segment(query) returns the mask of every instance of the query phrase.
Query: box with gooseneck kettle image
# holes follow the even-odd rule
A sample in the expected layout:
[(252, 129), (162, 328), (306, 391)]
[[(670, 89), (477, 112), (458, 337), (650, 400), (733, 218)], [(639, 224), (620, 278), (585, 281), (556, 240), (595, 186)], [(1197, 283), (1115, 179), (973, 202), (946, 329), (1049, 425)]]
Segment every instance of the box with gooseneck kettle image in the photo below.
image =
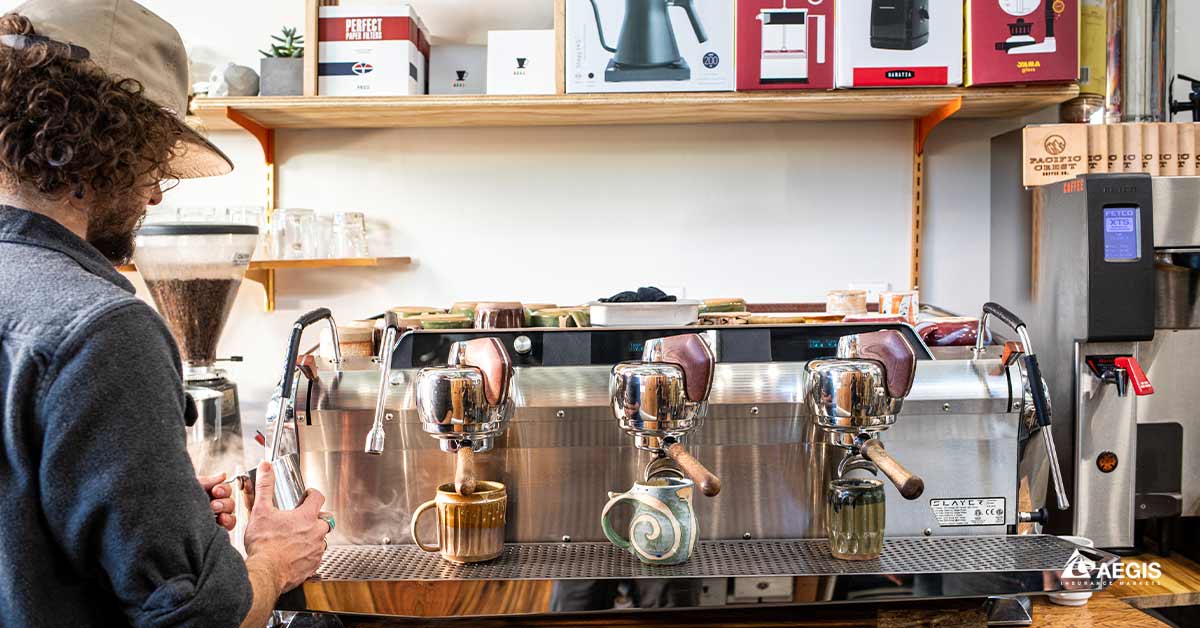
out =
[(566, 92), (571, 93), (728, 91), (735, 89), (736, 72), (734, 38), (735, 10), (732, 0), (566, 0)]

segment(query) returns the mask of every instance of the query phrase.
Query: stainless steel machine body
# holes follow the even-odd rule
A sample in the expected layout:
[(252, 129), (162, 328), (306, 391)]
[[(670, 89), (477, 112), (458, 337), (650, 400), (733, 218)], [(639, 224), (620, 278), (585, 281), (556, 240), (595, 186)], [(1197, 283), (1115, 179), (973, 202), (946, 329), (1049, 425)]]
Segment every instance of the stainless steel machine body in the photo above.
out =
[[(653, 453), (639, 449), (613, 418), (610, 384), (615, 364), (642, 357), (644, 344), (658, 337), (697, 333), (696, 328), (414, 331), (401, 336), (392, 361), (383, 423), (387, 446), (378, 456), (364, 452), (362, 437), (374, 423), (380, 365), (348, 358), (340, 371), (322, 367), (306, 403), (296, 408), (302, 471), (309, 486), (322, 490), (340, 522), (308, 598), (326, 603), (315, 610), (362, 611), (350, 602), (383, 585), (420, 588), (424, 600), (447, 598), (409, 609), (386, 605), (405, 595), (374, 596), (373, 613), (434, 616), (538, 613), (611, 608), (617, 590), (630, 591), (639, 607), (690, 607), (738, 602), (734, 589), (750, 580), (769, 591), (750, 600), (807, 603), (860, 599), (983, 596), (1101, 587), (1109, 583), (1098, 569), (1116, 558), (1099, 551), (1083, 582), (1059, 578), (1075, 546), (1034, 532), (1047, 475), (1044, 453), (1026, 426), (1029, 407), (1018, 368), (968, 355), (936, 360), (908, 325), (828, 325), (722, 327), (701, 331), (716, 359), (703, 427), (686, 434), (687, 448), (723, 479), (720, 494), (695, 501), (700, 541), (694, 559), (682, 567), (649, 571), (605, 541), (599, 522), (607, 491), (624, 489), (640, 478)], [(903, 500), (888, 483), (887, 546), (881, 559), (852, 566), (829, 558), (825, 535), (825, 491), (847, 453), (820, 430), (804, 402), (806, 363), (835, 354), (839, 337), (881, 329), (900, 331), (917, 356), (915, 381), (887, 438), (888, 453), (920, 465), (926, 488), (920, 501)], [(513, 416), (490, 453), (476, 460), (478, 478), (504, 482), (509, 496), (505, 551), (494, 563), (453, 567), (409, 544), (407, 531), (413, 511), (455, 473), (454, 463), (423, 430), (414, 385), (422, 368), (444, 365), (453, 343), (486, 336), (498, 339), (513, 358)], [(700, 593), (720, 589), (715, 600)]]
[(1136, 546), (1135, 520), (1200, 516), (1200, 472), (1195, 453), (1200, 450), (1200, 390), (1193, 380), (1200, 364), (1200, 329), (1196, 329), (1197, 272), (1171, 263), (1174, 258), (1200, 252), (1200, 177), (1152, 178), (1145, 175), (1093, 175), (1028, 191), (1020, 187), (1019, 133), (993, 139), (991, 295), (1028, 320), (1039, 322), (1030, 331), (1040, 355), (1054, 410), (1054, 430), (1069, 489), (1074, 493), (1071, 517), (1052, 518), (1053, 529), (1092, 538), (1098, 547), (1129, 548)]

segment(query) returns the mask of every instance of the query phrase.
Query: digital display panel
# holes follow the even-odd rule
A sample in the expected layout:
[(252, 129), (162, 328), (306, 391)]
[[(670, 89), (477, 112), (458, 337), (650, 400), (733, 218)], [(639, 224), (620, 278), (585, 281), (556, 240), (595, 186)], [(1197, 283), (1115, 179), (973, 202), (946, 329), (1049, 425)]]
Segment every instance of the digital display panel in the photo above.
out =
[(1104, 262), (1130, 262), (1139, 260), (1141, 256), (1141, 231), (1140, 208), (1135, 206), (1103, 207)]

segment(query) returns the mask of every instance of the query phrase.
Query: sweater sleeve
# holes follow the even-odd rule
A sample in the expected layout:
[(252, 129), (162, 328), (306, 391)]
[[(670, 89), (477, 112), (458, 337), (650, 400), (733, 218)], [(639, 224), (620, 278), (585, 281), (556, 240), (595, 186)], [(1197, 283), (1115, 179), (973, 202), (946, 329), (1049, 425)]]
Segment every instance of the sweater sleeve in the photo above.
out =
[(183, 392), (176, 349), (161, 319), (144, 303), (132, 302), (100, 315), (94, 322), (65, 340), (54, 363), (62, 365), (42, 383), (38, 415), (42, 440), (39, 479), (42, 507), (59, 548), (77, 570), (105, 586), (134, 626), (237, 626), (250, 609), (252, 593), (244, 560), (229, 542), (228, 534), (217, 524), (186, 450)]

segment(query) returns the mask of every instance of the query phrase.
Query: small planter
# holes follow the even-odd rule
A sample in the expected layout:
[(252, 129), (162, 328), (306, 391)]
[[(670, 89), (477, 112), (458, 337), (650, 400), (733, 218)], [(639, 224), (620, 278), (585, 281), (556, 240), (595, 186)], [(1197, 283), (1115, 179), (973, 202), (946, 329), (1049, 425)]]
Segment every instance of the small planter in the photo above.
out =
[(260, 59), (261, 78), (260, 91), (260, 96), (299, 96), (303, 94), (303, 58), (280, 58), (273, 57)]

